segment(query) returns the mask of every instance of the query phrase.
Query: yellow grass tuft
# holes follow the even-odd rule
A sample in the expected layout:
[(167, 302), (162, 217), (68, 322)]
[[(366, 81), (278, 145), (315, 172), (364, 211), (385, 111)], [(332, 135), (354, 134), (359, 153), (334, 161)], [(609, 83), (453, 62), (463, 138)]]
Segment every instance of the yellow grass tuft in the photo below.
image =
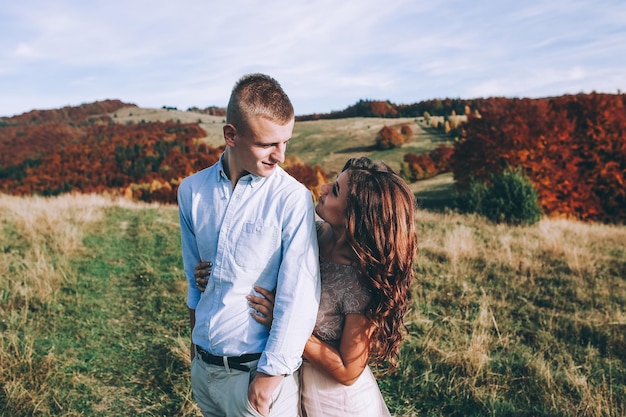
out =
[(483, 293), (481, 300), (479, 313), (473, 325), (473, 332), (469, 343), (464, 355), (464, 362), (469, 375), (477, 375), (482, 371), (489, 360), (489, 354), (493, 339), (492, 334), (494, 322), (493, 317), (488, 304), (490, 299)]
[(476, 244), (472, 229), (464, 225), (458, 225), (445, 234), (443, 248), (446, 257), (452, 265), (455, 272), (459, 266), (459, 262), (462, 260), (471, 258), (476, 256)]

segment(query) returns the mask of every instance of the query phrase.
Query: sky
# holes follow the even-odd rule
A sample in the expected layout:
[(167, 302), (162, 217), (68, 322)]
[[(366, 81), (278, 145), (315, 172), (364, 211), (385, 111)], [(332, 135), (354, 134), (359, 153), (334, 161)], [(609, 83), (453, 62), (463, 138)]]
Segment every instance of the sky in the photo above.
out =
[(146, 108), (226, 106), (233, 85), (244, 73), (263, 72), (277, 79), (292, 100), (297, 115), (340, 111), (360, 100), (388, 100), (396, 104), (409, 104), (437, 98), (542, 97), (595, 92), (615, 94), (626, 91), (626, 1), (622, 0), (490, 0), (279, 0), (275, 1), (233, 0), (25, 0), (4, 2), (0, 10), (0, 116), (11, 116), (37, 109), (52, 109), (114, 98)]

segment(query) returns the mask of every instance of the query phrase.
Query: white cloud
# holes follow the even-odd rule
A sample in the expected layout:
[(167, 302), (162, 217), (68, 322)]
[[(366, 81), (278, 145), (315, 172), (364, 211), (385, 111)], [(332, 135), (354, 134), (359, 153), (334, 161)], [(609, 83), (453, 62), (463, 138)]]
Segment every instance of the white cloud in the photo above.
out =
[(35, 59), (41, 56), (41, 53), (38, 51), (33, 46), (26, 43), (20, 43), (15, 50), (15, 55), (19, 57), (22, 57), (28, 59)]
[(274, 75), (285, 87), (300, 114), (338, 110), (361, 98), (387, 99), (401, 104), (442, 97), (531, 96), (554, 95), (594, 90), (612, 92), (626, 87), (623, 75), (626, 71), (626, 3), (620, 0), (531, 0), (521, 3), (449, 0), (425, 4), (409, 0), (356, 0), (332, 1), (280, 0), (262, 3), (250, 0), (232, 0), (228, 2), (145, 0), (118, 1), (33, 0), (7, 3), (0, 14), (0, 115), (11, 115), (32, 109), (82, 103), (104, 98), (116, 98), (152, 108), (168, 104), (181, 108), (225, 104), (233, 83), (245, 72), (260, 71)]

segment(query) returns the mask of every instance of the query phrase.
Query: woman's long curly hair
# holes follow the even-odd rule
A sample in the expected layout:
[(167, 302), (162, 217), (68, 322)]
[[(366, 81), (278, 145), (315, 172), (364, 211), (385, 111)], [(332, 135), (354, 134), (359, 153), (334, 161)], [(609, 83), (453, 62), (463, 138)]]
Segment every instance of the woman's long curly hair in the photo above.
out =
[(396, 367), (401, 343), (406, 329), (403, 318), (410, 304), (410, 287), (414, 277), (413, 262), (417, 252), (417, 238), (415, 226), (415, 200), (413, 194), (404, 181), (388, 165), (362, 157), (349, 159), (342, 171), (348, 171), (347, 224), (348, 241), (358, 258), (356, 267), (360, 280), (371, 290), (371, 299), (364, 314), (373, 322), (374, 328), (370, 347), (374, 364), (379, 365), (387, 361), (391, 370)]

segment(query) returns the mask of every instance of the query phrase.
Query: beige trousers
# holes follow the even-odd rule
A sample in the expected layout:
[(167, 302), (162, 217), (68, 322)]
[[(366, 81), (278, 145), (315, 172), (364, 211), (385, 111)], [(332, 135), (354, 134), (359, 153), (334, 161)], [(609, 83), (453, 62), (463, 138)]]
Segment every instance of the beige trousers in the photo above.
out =
[[(256, 373), (256, 365), (258, 360), (244, 364), (252, 368), (250, 372), (241, 371), (233, 369), (227, 370), (221, 366), (206, 364), (196, 353), (191, 366), (191, 384), (194, 397), (205, 417), (259, 417), (263, 416), (253, 408), (248, 400), (248, 385)], [(296, 374), (286, 376), (273, 393), (269, 417), (297, 417), (299, 394)]]

